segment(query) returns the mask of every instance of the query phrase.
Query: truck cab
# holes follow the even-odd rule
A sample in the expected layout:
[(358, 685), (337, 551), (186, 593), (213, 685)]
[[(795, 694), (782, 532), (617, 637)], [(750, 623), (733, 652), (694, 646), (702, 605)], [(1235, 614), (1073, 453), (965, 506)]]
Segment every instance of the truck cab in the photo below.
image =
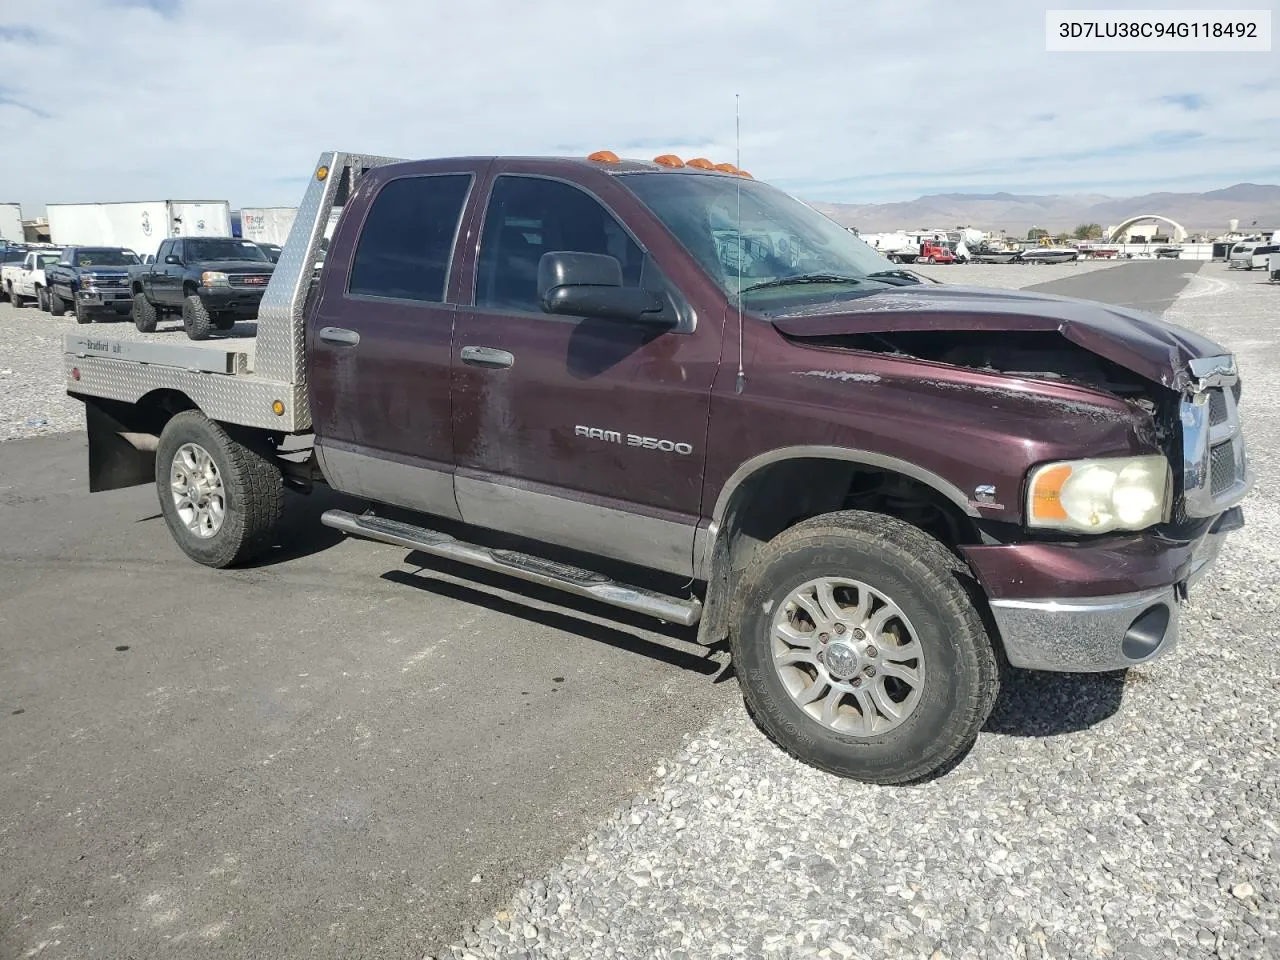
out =
[[(1058, 297), (916, 282), (836, 223), (731, 165), (666, 156), (639, 162), (603, 151), (586, 158), (463, 158), (402, 162), (337, 153), (322, 155), (260, 310), (256, 348), (68, 338), (67, 391), (87, 404), (91, 490), (154, 482), (173, 539), (193, 561), (220, 568), (249, 562), (272, 546), (287, 489), (305, 492), (320, 482), (372, 505), (370, 511), (327, 510), (321, 522), (349, 535), (480, 568), (688, 628), (705, 645), (728, 643), (744, 698), (762, 730), (794, 755), (823, 770), (876, 783), (912, 782), (953, 762), (972, 743), (995, 701), (1002, 659), (1019, 668), (1082, 672), (1120, 669), (1156, 659), (1177, 644), (1179, 609), (1243, 519), (1239, 504), (1253, 482), (1238, 412), (1242, 387), (1232, 355), (1215, 342), (1132, 310)], [(311, 438), (310, 457), (281, 456), (287, 438)]]

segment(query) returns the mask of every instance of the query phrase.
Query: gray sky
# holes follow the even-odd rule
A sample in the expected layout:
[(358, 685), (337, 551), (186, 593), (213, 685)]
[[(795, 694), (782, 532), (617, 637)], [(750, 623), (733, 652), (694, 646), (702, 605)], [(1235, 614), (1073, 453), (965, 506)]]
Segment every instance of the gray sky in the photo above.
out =
[[(406, 157), (498, 153), (584, 153), (606, 146), (625, 156), (648, 157), (667, 151), (734, 161), (734, 93), (742, 94), (742, 167), (804, 198), (853, 202), (904, 199), (935, 192), (1084, 192), (1117, 195), (1216, 188), (1242, 181), (1280, 183), (1280, 54), (1066, 54), (1045, 52), (1045, 10), (1107, 4), (1037, 0), (857, 2), (853, 0), (726, 1), (515, 0), (51, 0), (0, 0), (0, 200), (22, 202), (29, 216), (46, 202), (226, 198), (234, 206), (296, 204), (316, 154), (331, 147)], [(1216, 4), (1129, 1), (1110, 7), (1211, 8)], [(1216, 5), (1274, 10), (1277, 0)]]

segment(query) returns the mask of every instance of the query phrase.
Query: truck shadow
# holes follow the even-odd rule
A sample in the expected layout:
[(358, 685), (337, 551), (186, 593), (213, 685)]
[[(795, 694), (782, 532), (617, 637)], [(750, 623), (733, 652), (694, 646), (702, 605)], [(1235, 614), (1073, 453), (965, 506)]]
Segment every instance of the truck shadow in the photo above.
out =
[(1024, 737), (1051, 737), (1085, 730), (1113, 716), (1121, 706), (1127, 671), (1087, 674), (1072, 674), (1029, 671), (1005, 667), (1002, 673), (1000, 694), (983, 730), (987, 733)]
[(723, 665), (714, 658), (716, 650), (699, 647), (694, 643), (695, 631), (653, 621), (532, 584), (412, 551), (404, 561), (417, 569), (412, 571), (394, 570), (382, 574), (381, 579), (487, 609), (587, 639), (706, 676), (720, 673)]
[(341, 532), (320, 523), (320, 515), (327, 509), (364, 510), (365, 503), (335, 492), (326, 487), (317, 486), (309, 496), (286, 491), (285, 509), (270, 548), (251, 562), (244, 565), (245, 570), (275, 565), (320, 553), (342, 542), (346, 537)]

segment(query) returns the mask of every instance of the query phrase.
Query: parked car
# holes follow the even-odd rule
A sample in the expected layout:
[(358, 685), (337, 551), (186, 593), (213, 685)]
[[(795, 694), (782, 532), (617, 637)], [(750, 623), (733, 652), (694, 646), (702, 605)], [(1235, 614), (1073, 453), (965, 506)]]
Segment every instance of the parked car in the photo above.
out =
[(192, 340), (206, 339), (213, 330), (230, 330), (237, 320), (256, 317), (259, 304), (272, 276), (274, 265), (256, 242), (234, 238), (188, 238), (169, 238), (161, 243), (155, 263), (130, 267), (129, 274), (135, 326), (142, 332), (154, 332), (159, 317), (165, 313), (180, 313), (187, 336)]
[(1262, 244), (1256, 241), (1247, 241), (1233, 245), (1231, 249), (1228, 260), (1229, 269), (1253, 270), (1253, 251)]
[[(705, 160), (622, 161), (607, 151), (585, 159), (473, 158), (402, 162), (332, 153), (321, 156), (260, 315), (253, 367), (238, 342), (207, 346), (68, 336), (66, 389), (86, 406), (91, 491), (155, 482), (168, 529), (190, 559), (213, 568), (243, 564), (272, 549), (287, 487), (306, 492), (322, 482), (373, 507), (327, 510), (321, 522), (350, 535), (500, 573), (689, 628), (704, 645), (728, 641), (741, 691), (758, 726), (794, 756), (826, 771), (879, 783), (912, 782), (952, 763), (972, 744), (996, 700), (1002, 656), (1017, 668), (1106, 672), (1153, 660), (1176, 644), (1179, 606), (1244, 519), (1239, 505), (1252, 484), (1238, 408), (1241, 384), (1233, 356), (1217, 342), (1135, 310), (1047, 295), (915, 283), (841, 227), (782, 191)], [(718, 238), (721, 223), (770, 240), (774, 256), (750, 259)], [(346, 199), (315, 290), (310, 282), (325, 219)], [(278, 455), (288, 437), (313, 443), (308, 456)]]
[(30, 302), (43, 302), (46, 287), (45, 270), (46, 265), (56, 262), (61, 254), (61, 250), (50, 248), (28, 249), (20, 262), (9, 262), (0, 267), (0, 285), (3, 289), (8, 300), (16, 307), (21, 307)]
[(1175, 246), (1161, 246), (1156, 248), (1154, 252), (1157, 259), (1180, 259), (1181, 253), (1181, 247)]
[(1280, 244), (1274, 243), (1268, 243), (1261, 245), (1255, 246), (1252, 251), (1250, 261), (1250, 268), (1253, 269), (1266, 271), (1268, 268), (1270, 255), (1280, 251)]
[(40, 305), (54, 316), (63, 316), (70, 308), (80, 324), (92, 322), (99, 315), (110, 313), (118, 317), (128, 316), (132, 307), (128, 267), (139, 265), (140, 260), (133, 251), (118, 247), (85, 247), (67, 247), (57, 261), (45, 267), (47, 291)]

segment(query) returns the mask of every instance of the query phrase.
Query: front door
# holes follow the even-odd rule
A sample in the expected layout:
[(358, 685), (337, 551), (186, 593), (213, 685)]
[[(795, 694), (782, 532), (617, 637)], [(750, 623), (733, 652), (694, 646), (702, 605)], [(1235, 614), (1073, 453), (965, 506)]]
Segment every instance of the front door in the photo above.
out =
[(491, 184), (474, 271), (474, 309), (460, 315), (454, 342), (455, 489), (462, 517), (469, 522), (682, 575), (689, 575), (700, 504), (710, 390), (720, 359), (719, 337), (709, 317), (678, 331), (640, 327), (621, 322), (548, 315), (539, 308), (536, 287), (538, 262), (545, 251), (575, 251), (612, 255), (620, 261), (625, 285), (662, 286), (658, 264), (598, 198), (565, 181), (520, 173), (520, 162), (511, 160)]
[(308, 324), (309, 382), (316, 447), (328, 480), (339, 490), (441, 516), (459, 518), (453, 494), (453, 453), (449, 372), (456, 305), (449, 296), (453, 250), (478, 168), (454, 167), (445, 172), (404, 173), (400, 168), (369, 171), (347, 216), (362, 224), (359, 230), (342, 230), (331, 244), (317, 302)]
[[(162, 243), (152, 275), (151, 299), (157, 304), (173, 307), (181, 305), (182, 298), (183, 254), (181, 240), (167, 240)], [(176, 257), (179, 263), (171, 264), (166, 262), (169, 257)]]

